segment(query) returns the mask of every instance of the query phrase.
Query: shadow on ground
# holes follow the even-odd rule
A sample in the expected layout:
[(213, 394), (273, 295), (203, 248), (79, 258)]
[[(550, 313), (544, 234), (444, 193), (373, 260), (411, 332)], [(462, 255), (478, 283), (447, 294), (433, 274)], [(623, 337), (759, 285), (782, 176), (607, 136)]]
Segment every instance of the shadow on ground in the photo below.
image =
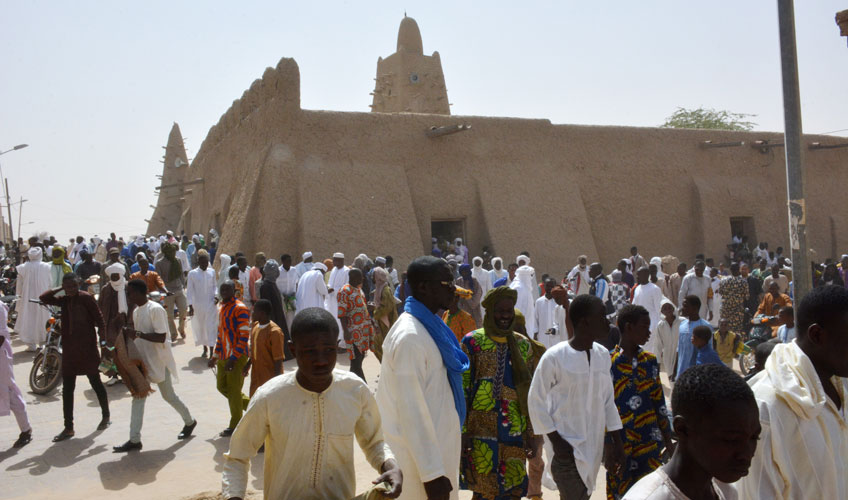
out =
[(103, 488), (110, 491), (122, 490), (131, 484), (142, 485), (153, 483), (159, 471), (176, 458), (176, 452), (188, 443), (188, 440), (182, 440), (163, 450), (153, 450), (127, 453), (120, 455), (120, 459), (114, 461), (101, 463), (97, 468)]
[(65, 441), (54, 443), (40, 455), (9, 466), (6, 471), (28, 470), (31, 475), (40, 476), (50, 471), (53, 467), (62, 468), (73, 466), (86, 459), (107, 451), (107, 446), (104, 444), (93, 446), (95, 437), (103, 431), (95, 431), (82, 438), (71, 438)]

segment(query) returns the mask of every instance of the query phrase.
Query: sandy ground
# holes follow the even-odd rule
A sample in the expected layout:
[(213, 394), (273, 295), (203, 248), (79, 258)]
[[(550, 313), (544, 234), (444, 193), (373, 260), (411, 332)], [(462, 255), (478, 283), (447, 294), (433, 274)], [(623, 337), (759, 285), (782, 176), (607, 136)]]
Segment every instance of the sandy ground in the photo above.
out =
[[(202, 349), (194, 346), (190, 328), (187, 343), (179, 341), (173, 349), (179, 373), (175, 390), (198, 421), (194, 438), (184, 441), (175, 439), (183, 424), (177, 413), (156, 394), (148, 398), (142, 435), (143, 451), (126, 454), (112, 454), (112, 446), (124, 443), (128, 439), (131, 398), (122, 383), (107, 388), (113, 424), (102, 433), (95, 430), (101, 416), (95, 395), (84, 376), (78, 379), (75, 397), (75, 438), (59, 443), (51, 443), (52, 436), (62, 431), (61, 387), (45, 397), (29, 393), (28, 377), (33, 358), (16, 339), (12, 341), (16, 378), (28, 404), (29, 417), (33, 428), (33, 442), (19, 450), (10, 448), (19, 432), (12, 416), (0, 420), (0, 466), (2, 481), (0, 499), (41, 499), (62, 498), (67, 500), (101, 498), (120, 498), (124, 500), (147, 498), (214, 500), (220, 490), (223, 455), (228, 448), (228, 439), (217, 435), (228, 423), (229, 416), (225, 399), (215, 390), (215, 377), (200, 356)], [(368, 464), (358, 447), (354, 447), (358, 492), (364, 491), (377, 474)], [(252, 460), (249, 489), (261, 492), (250, 498), (261, 498), (263, 483), (261, 455)], [(375, 388), (380, 363), (371, 355), (365, 359), (364, 368), (370, 387)], [(593, 500), (605, 498), (603, 468), (599, 474)], [(338, 356), (339, 366), (345, 368), (349, 362), (346, 354)], [(557, 493), (545, 489), (544, 499), (557, 499)], [(285, 371), (296, 369), (296, 362), (285, 363)], [(470, 499), (470, 492), (461, 492), (460, 499)]]

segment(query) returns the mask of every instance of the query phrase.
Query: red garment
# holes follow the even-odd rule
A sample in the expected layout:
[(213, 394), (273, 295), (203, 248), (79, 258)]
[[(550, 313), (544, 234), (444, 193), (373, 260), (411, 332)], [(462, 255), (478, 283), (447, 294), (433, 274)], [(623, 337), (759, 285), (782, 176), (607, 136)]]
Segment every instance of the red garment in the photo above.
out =
[(260, 298), (258, 290), (256, 286), (256, 282), (262, 279), (261, 270), (255, 266), (251, 268), (249, 275), (249, 293), (251, 301), (254, 302), (258, 301)]

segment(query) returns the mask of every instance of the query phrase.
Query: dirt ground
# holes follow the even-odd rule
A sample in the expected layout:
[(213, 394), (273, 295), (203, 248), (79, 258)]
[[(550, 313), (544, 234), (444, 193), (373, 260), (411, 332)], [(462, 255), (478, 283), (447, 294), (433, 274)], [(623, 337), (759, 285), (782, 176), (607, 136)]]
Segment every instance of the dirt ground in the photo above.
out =
[[(15, 337), (12, 341), (16, 379), (25, 396), (33, 432), (33, 442), (19, 450), (10, 448), (19, 432), (12, 416), (0, 420), (0, 466), (2, 481), (0, 499), (38, 499), (61, 498), (68, 500), (102, 498), (118, 498), (125, 500), (148, 498), (210, 500), (219, 498), (223, 457), (228, 447), (228, 439), (217, 435), (228, 423), (229, 415), (225, 399), (215, 390), (215, 377), (200, 356), (202, 349), (195, 346), (189, 329), (187, 342), (180, 341), (173, 349), (179, 373), (175, 391), (186, 404), (198, 422), (194, 437), (183, 442), (175, 439), (183, 424), (177, 413), (155, 393), (147, 400), (142, 435), (143, 451), (114, 455), (111, 448), (128, 440), (131, 396), (121, 383), (108, 388), (112, 425), (102, 433), (95, 430), (101, 416), (95, 395), (84, 378), (78, 379), (75, 397), (75, 438), (55, 444), (50, 440), (63, 429), (61, 387), (47, 396), (37, 396), (29, 392), (28, 377), (33, 357)], [(354, 447), (358, 492), (364, 491), (377, 475), (367, 462), (358, 447)], [(251, 460), (250, 499), (260, 499), (263, 483), (261, 455)], [(371, 355), (364, 361), (364, 370), (370, 386), (375, 389), (380, 363)], [(593, 500), (605, 498), (603, 468), (599, 474)], [(346, 369), (348, 361), (346, 354), (338, 356), (339, 366)], [(557, 499), (557, 493), (545, 489), (544, 499)], [(285, 362), (285, 371), (295, 370), (296, 362)], [(461, 492), (460, 499), (471, 498), (470, 492)]]

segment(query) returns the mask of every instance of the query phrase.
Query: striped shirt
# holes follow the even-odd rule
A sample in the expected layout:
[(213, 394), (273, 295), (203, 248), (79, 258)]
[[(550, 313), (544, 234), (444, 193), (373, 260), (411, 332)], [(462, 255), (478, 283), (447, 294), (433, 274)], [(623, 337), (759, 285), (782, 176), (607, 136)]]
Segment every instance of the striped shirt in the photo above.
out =
[(217, 342), (215, 348), (215, 352), (219, 359), (231, 359), (236, 360), (248, 353), (247, 347), (250, 334), (250, 311), (242, 301), (235, 299), (221, 304), (219, 311), (219, 321)]

